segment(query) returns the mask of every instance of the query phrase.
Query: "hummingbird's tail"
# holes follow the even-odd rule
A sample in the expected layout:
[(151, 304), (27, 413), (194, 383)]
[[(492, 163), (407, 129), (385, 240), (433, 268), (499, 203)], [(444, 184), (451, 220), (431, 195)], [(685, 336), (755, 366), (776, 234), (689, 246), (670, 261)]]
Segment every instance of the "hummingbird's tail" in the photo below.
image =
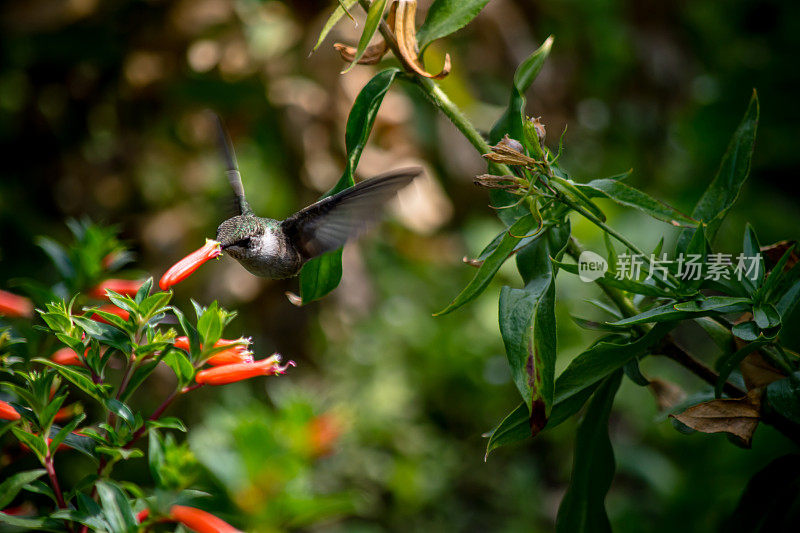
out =
[(246, 199), (244, 189), (233, 146), (229, 136), (219, 116), (215, 114), (218, 133), (218, 142), (226, 167), (226, 175), (234, 193), (239, 211), (240, 215), (252, 215), (253, 212)]

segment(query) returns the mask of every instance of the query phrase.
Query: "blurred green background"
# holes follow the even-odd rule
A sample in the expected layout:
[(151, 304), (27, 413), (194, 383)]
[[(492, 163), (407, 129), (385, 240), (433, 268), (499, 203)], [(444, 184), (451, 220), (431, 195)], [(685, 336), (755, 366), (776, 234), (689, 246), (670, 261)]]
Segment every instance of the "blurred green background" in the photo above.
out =
[[(211, 263), (175, 290), (177, 303), (219, 301), (240, 313), (229, 333), (253, 336), (258, 356), (278, 351), (299, 363), (287, 376), (194, 393), (174, 408), (192, 424), (188, 455), (174, 458), (184, 476), (196, 470), (198, 486), (220, 495), (214, 504), (233, 521), (252, 530), (375, 531), (548, 531), (569, 478), (574, 420), (522, 446), (501, 449), (484, 462), (485, 433), (518, 403), (497, 329), (497, 293), (500, 285), (518, 283), (511, 261), (480, 300), (450, 316), (433, 318), (474, 273), (460, 258), (476, 254), (500, 228), (484, 193), (470, 182), (485, 166), (469, 144), (411, 88), (397, 84), (387, 95), (357, 173), (365, 177), (411, 163), (424, 164), (427, 176), (394, 205), (386, 223), (345, 249), (343, 285), (324, 301), (298, 309), (283, 294), (298, 289), (296, 280), (263, 282), (227, 258)], [(308, 56), (333, 2), (228, 0), (141, 1), (33, 0), (2, 3), (0, 42), (0, 287), (19, 275), (52, 281), (54, 275), (34, 235), (67, 239), (66, 218), (83, 216), (117, 226), (135, 251), (143, 275), (157, 275), (204, 240), (233, 209), (206, 109), (218, 111), (231, 131), (251, 204), (260, 215), (281, 218), (314, 200), (337, 180), (343, 166), (343, 127), (353, 98), (377, 69), (359, 66), (345, 75), (333, 41), (355, 42), (358, 32), (346, 18), (317, 53)], [(452, 74), (441, 83), (479, 128), (487, 131), (506, 103), (514, 67), (550, 34), (556, 36), (553, 54), (528, 95), (528, 114), (543, 117), (551, 147), (568, 124), (563, 166), (581, 181), (634, 169), (630, 183), (689, 212), (711, 177), (754, 88), (760, 92), (761, 118), (752, 175), (717, 240), (719, 251), (738, 253), (745, 220), (755, 225), (762, 243), (800, 237), (796, 180), (800, 166), (800, 107), (794, 102), (800, 89), (800, 4), (793, 1), (624, 2), (611, 0), (492, 1), (471, 25), (427, 52), (434, 70), (447, 50), (453, 59)], [(611, 432), (619, 468), (607, 502), (616, 531), (707, 531), (715, 529), (733, 508), (749, 477), (790, 445), (769, 427), (759, 428), (751, 451), (735, 448), (723, 436), (679, 435), (659, 413), (650, 393), (626, 380), (612, 415)], [(559, 279), (559, 369), (592, 340), (568, 316), (601, 317), (583, 299), (597, 295), (594, 288), (563, 275)], [(604, 203), (612, 224), (646, 249), (676, 236), (672, 228)], [(703, 385), (668, 361), (649, 358), (643, 372), (676, 382), (689, 394)], [(596, 231), (576, 220), (576, 233), (591, 249), (603, 250)], [(709, 350), (696, 330), (681, 332), (685, 343)], [(149, 412), (163, 394), (156, 390), (136, 406)], [(790, 346), (800, 343), (798, 328), (788, 328)]]

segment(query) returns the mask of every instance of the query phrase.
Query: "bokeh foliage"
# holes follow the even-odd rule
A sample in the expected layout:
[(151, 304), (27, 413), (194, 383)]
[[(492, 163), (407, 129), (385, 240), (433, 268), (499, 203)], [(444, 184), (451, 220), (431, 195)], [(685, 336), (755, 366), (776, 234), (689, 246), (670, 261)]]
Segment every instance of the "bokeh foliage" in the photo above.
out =
[[(316, 516), (296, 525), (367, 530), (409, 528), (549, 530), (568, 478), (574, 421), (528, 445), (499, 451), (484, 466), (482, 434), (517, 402), (497, 332), (495, 297), (486, 295), (455, 315), (431, 318), (474, 274), (459, 258), (476, 254), (500, 228), (471, 179), (484, 165), (470, 147), (414, 92), (395, 88), (389, 93), (358, 171), (363, 177), (407, 161), (425, 161), (437, 181), (420, 207), (403, 210), (373, 238), (345, 252), (344, 285), (320, 305), (294, 309), (282, 294), (298, 287), (292, 282), (264, 283), (251, 279), (229, 260), (213, 266), (179, 289), (177, 298), (221, 299), (241, 313), (233, 327), (254, 335), (265, 351), (275, 348), (300, 362), (300, 370), (268, 395), (275, 409), (265, 410), (262, 388), (239, 386), (218, 406), (207, 408), (209, 397), (179, 406), (192, 424), (231, 430), (223, 449), (242, 465), (277, 464), (233, 485), (209, 467), (203, 475), (230, 495), (226, 511), (243, 510), (257, 517), (270, 508), (268, 527), (286, 527), (285, 518), (299, 515), (296, 505), (322, 486), (340, 523)], [(346, 164), (343, 125), (354, 97), (371, 75), (370, 67), (357, 67), (340, 77), (344, 65), (327, 45), (307, 59), (329, 7), (319, 2), (196, 2), (45, 5), (14, 3), (4, 7), (0, 70), (0, 134), (7, 157), (0, 186), (0, 278), (52, 278), (34, 235), (64, 235), (63, 218), (83, 214), (119, 224), (146, 272), (157, 273), (203, 239), (228, 212), (218, 201), (228, 193), (203, 111), (210, 106), (224, 116), (233, 133), (251, 203), (257, 213), (282, 217), (329, 190)], [(433, 58), (447, 50), (455, 60), (452, 74), (441, 83), (481, 129), (488, 131), (507, 101), (511, 72), (545, 35), (556, 34), (558, 44), (529, 94), (528, 113), (543, 116), (551, 147), (564, 125), (569, 123), (563, 166), (587, 181), (635, 168), (629, 182), (689, 212), (714, 172), (752, 86), (758, 86), (763, 111), (751, 178), (717, 242), (720, 249), (738, 252), (745, 219), (758, 228), (762, 244), (798, 236), (796, 197), (788, 184), (798, 168), (797, 72), (786, 68), (798, 50), (798, 7), (792, 2), (699, 2), (651, 5), (606, 1), (511, 2), (493, 0), (473, 24), (428, 52)], [(730, 446), (723, 437), (681, 436), (657, 414), (648, 391), (625, 383), (610, 419), (619, 470), (608, 499), (611, 522), (620, 531), (710, 530), (728, 516), (750, 476), (788, 445), (769, 428), (761, 429), (749, 453)], [(295, 433), (306, 421), (332, 410), (342, 435), (333, 455), (295, 467), (280, 462)], [(565, 365), (591, 338), (570, 323), (569, 316), (590, 292), (581, 282), (566, 282), (558, 292), (559, 364)], [(639, 242), (661, 234), (661, 227), (602, 203), (612, 223)], [(665, 361), (651, 360), (642, 369), (665, 374), (692, 390), (698, 382)], [(205, 444), (190, 441), (200, 461), (214, 466)], [(513, 278), (512, 268), (503, 268), (488, 294)], [(355, 42), (356, 33), (344, 18), (341, 39)], [(798, 336), (787, 327), (786, 342), (797, 347)], [(576, 223), (575, 234), (589, 236), (586, 223)], [(589, 248), (603, 251), (603, 242), (588, 240)]]

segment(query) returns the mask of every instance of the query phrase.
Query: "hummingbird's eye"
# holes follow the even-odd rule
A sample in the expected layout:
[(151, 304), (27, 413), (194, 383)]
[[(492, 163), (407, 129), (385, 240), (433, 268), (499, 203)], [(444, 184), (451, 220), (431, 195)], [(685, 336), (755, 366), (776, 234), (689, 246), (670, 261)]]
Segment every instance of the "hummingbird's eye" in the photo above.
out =
[(250, 245), (250, 237), (246, 237), (246, 238), (240, 240), (235, 243), (235, 246), (246, 248)]

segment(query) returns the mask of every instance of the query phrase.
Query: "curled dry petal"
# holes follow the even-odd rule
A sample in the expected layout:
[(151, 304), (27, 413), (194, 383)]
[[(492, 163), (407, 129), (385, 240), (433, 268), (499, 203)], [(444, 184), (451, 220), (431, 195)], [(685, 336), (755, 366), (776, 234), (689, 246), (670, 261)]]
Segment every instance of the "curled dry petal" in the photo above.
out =
[(130, 296), (135, 296), (139, 289), (143, 283), (142, 281), (121, 279), (107, 279), (100, 283), (92, 289), (90, 290), (89, 295), (95, 298), (102, 299), (107, 298), (106, 290), (110, 290), (123, 295)]
[[(85, 366), (82, 360), (76, 351), (68, 347), (64, 347), (53, 353), (50, 358), (55, 363), (66, 366)], [(89, 348), (85, 349), (88, 353)]]
[(6, 291), (0, 290), (0, 315), (11, 317), (23, 317), (30, 318), (33, 313), (33, 304), (29, 299)]
[(221, 244), (217, 241), (210, 239), (206, 239), (205, 245), (197, 250), (191, 253), (173, 265), (161, 278), (159, 282), (159, 287), (163, 290), (167, 290), (174, 285), (185, 279), (204, 263), (213, 258), (218, 257), (221, 253)]
[(179, 505), (173, 505), (170, 509), (170, 518), (175, 521), (198, 533), (235, 533), (239, 531), (228, 523), (206, 511), (191, 507)]
[(445, 54), (444, 68), (436, 75), (427, 72), (420, 58), (416, 36), (415, 18), (417, 6), (416, 0), (400, 0), (393, 5), (389, 16), (394, 15), (394, 24), (389, 23), (393, 28), (402, 60), (406, 66), (421, 76), (436, 79), (446, 78), (452, 68), (449, 54)]
[[(388, 45), (382, 38), (381, 41), (371, 45), (366, 48), (361, 58), (359, 59), (358, 64), (369, 65), (379, 63), (388, 50)], [(340, 54), (343, 60), (348, 63), (352, 63), (356, 56), (357, 48), (341, 43), (334, 43), (334, 47)]]
[(200, 384), (211, 385), (223, 385), (232, 383), (259, 376), (282, 374), (291, 366), (295, 366), (294, 362), (290, 361), (285, 365), (280, 364), (281, 360), (280, 355), (274, 354), (268, 358), (250, 363), (242, 363), (230, 364), (209, 369), (198, 372), (195, 378), (196, 382)]
[(735, 436), (742, 440), (743, 444), (749, 447), (754, 432), (760, 420), (761, 398), (762, 390), (753, 390), (741, 398), (731, 398), (717, 399), (697, 404), (684, 410), (681, 414), (669, 415), (693, 429), (705, 433), (715, 433), (724, 432)]
[(0, 400), (0, 420), (4, 420), (11, 421), (19, 420), (22, 416), (10, 404), (4, 401)]

